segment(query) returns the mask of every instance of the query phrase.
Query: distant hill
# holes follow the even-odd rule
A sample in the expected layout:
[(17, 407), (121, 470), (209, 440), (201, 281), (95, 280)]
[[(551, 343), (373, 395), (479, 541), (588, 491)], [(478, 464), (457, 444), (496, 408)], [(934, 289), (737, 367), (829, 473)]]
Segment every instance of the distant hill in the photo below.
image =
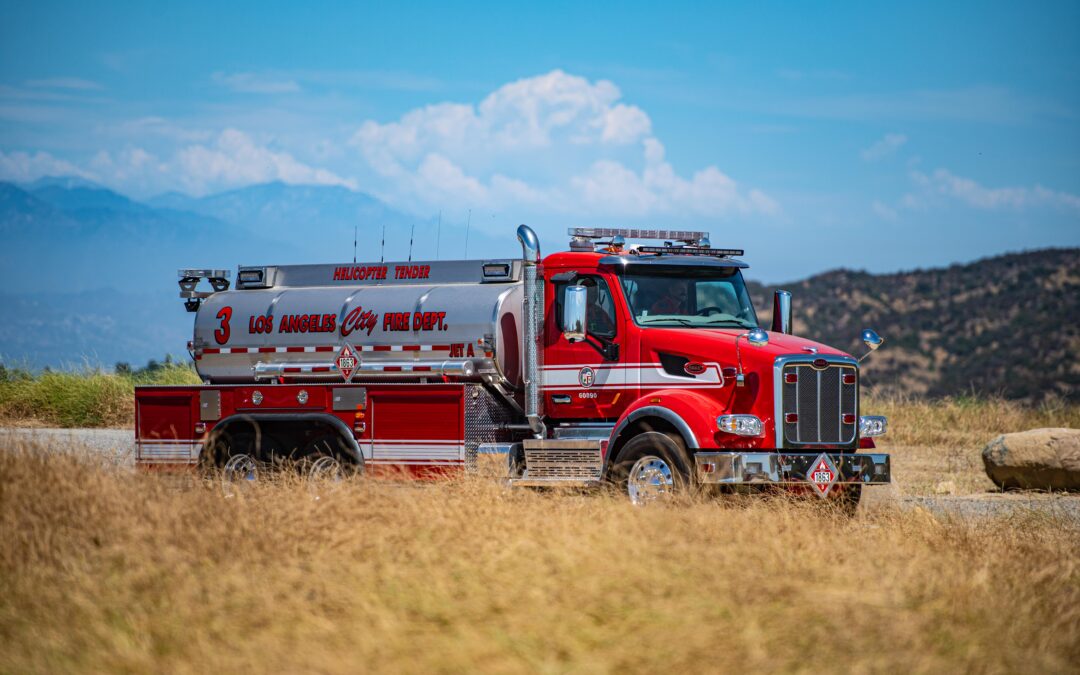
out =
[(866, 351), (858, 338), (862, 328), (875, 328), (888, 342), (863, 363), (867, 383), (883, 391), (935, 396), (970, 393), (1003, 395), (1008, 398), (1038, 400), (1054, 395), (1073, 401), (1080, 399), (1080, 249), (1052, 249), (1004, 255), (950, 267), (879, 275), (847, 270), (830, 271), (805, 280), (772, 287), (752, 284), (750, 289), (764, 326), (771, 322), (772, 291), (777, 287), (793, 292), (795, 332), (860, 355)]

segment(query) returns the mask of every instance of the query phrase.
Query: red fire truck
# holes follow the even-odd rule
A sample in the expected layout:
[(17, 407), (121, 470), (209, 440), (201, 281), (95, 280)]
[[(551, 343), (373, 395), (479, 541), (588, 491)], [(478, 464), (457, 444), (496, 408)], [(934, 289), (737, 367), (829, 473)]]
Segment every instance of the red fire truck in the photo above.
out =
[[(239, 267), (233, 289), (226, 270), (180, 270), (179, 283), (187, 310), (197, 313), (189, 349), (203, 385), (138, 387), (136, 394), (137, 466), (146, 469), (197, 467), (220, 470), (227, 480), (251, 479), (281, 469), (331, 477), (360, 472), (425, 476), (475, 470), (479, 454), (505, 454), (508, 483), (521, 486), (592, 485), (611, 481), (638, 504), (693, 487), (712, 485), (728, 491), (788, 490), (857, 504), (863, 486), (890, 482), (889, 455), (869, 452), (886, 427), (885, 418), (860, 415), (860, 361), (836, 349), (791, 334), (791, 295), (777, 290), (771, 330), (762, 330), (743, 278), (742, 250), (712, 248), (706, 232), (571, 227), (569, 250), (542, 257), (536, 234), (524, 224), (516, 231), (523, 250), (521, 259)], [(861, 336), (870, 351), (883, 341), (868, 329)]]

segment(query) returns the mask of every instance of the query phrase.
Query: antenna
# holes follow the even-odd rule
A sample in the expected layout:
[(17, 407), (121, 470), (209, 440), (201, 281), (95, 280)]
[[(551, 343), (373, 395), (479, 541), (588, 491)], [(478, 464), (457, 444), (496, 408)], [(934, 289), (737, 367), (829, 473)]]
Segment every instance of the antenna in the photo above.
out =
[(353, 263), (356, 264), (357, 241), (357, 227), (358, 226), (354, 225), (354, 250)]
[(440, 259), (439, 258), (439, 254), (441, 235), (441, 220), (442, 212), (440, 208), (438, 220), (437, 239), (436, 256), (436, 260)]
[(411, 262), (412, 250), (413, 246), (415, 227), (414, 223), (411, 228), (410, 237), (410, 245), (408, 258), (408, 262)]
[(380, 255), (380, 264), (384, 262), (385, 238), (385, 231), (386, 227), (384, 223), (382, 230), (382, 237)]
[(465, 258), (468, 259), (468, 249), (469, 231), (471, 223), (471, 208), (468, 211), (468, 217), (465, 238)]

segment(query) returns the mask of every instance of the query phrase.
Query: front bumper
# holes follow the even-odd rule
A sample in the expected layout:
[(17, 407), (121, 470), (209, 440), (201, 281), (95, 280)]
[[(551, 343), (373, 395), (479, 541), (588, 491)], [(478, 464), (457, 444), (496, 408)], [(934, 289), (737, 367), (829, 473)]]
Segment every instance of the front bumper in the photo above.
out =
[[(700, 483), (741, 485), (745, 484), (772, 485), (808, 485), (808, 473), (823, 453), (757, 452), (712, 452), (706, 451), (695, 454), (696, 473)], [(891, 482), (890, 458), (888, 454), (874, 453), (850, 453), (828, 452), (826, 454), (837, 470), (836, 483), (856, 483), (865, 485), (886, 484)]]

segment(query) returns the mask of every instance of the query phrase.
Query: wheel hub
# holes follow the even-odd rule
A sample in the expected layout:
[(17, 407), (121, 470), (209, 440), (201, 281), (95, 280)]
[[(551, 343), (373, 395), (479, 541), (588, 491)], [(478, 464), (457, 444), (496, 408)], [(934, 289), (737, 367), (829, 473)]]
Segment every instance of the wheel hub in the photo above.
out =
[(650, 455), (638, 459), (630, 470), (627, 483), (627, 489), (631, 502), (636, 505), (641, 505), (664, 498), (668, 497), (673, 493), (675, 485), (672, 470), (666, 461), (658, 457)]

